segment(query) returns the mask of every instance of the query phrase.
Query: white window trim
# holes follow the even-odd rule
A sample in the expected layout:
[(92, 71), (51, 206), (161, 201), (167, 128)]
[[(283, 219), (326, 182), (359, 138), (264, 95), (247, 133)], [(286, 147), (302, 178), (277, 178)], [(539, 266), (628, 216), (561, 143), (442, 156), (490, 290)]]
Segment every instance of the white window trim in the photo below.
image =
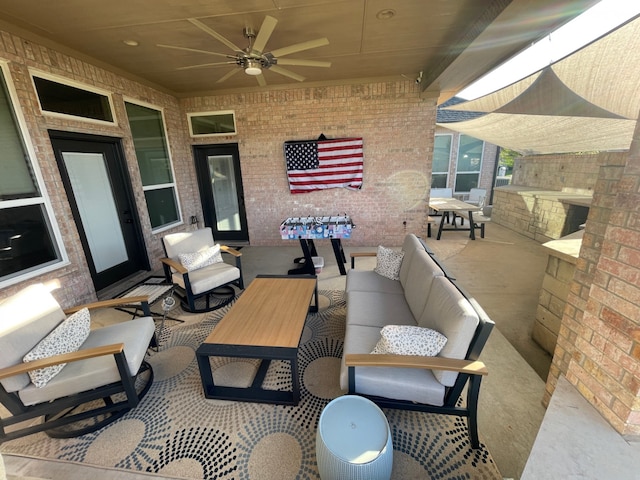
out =
[(447, 136), (451, 137), (450, 146), (449, 157), (449, 161), (448, 168), (446, 172), (439, 171), (433, 171), (433, 160), (432, 163), (432, 176), (434, 173), (440, 175), (446, 173), (446, 184), (448, 187), (450, 178), (452, 161), (453, 143), (453, 139), (454, 135), (450, 133), (438, 133), (440, 134), (435, 134), (434, 139), (434, 153), (435, 151), (435, 137), (442, 137)]
[(62, 268), (70, 264), (69, 258), (63, 242), (62, 236), (39, 164), (32, 141), (28, 133), (28, 127), (19, 100), (18, 94), (13, 81), (7, 61), (0, 58), (0, 70), (3, 76), (18, 125), (19, 132), (28, 155), (30, 164), (40, 192), (40, 196), (14, 200), (0, 201), (3, 208), (9, 208), (32, 205), (44, 205), (45, 214), (53, 236), (52, 240), (60, 258), (42, 266), (37, 266), (24, 272), (0, 281), (0, 289)]
[[(465, 194), (470, 192), (468, 191), (459, 191), (456, 189), (458, 173), (462, 175), (467, 174), (473, 174), (478, 173), (478, 188), (481, 184), (482, 176), (482, 167), (484, 162), (484, 158), (486, 142), (483, 140), (471, 135), (461, 134), (458, 137), (458, 142), (456, 154), (455, 164), (454, 183), (454, 194)], [(460, 143), (463, 135), (482, 141), (482, 145), (480, 161), (479, 169), (472, 171), (458, 171), (458, 161), (460, 153)]]
[[(233, 136), (237, 135), (237, 126), (235, 112), (234, 110), (222, 110), (220, 111), (215, 111), (195, 112), (187, 113), (187, 120), (189, 132), (191, 137), (195, 138), (212, 137), (229, 136)], [(193, 132), (191, 120), (194, 117), (217, 115), (225, 115), (227, 114), (231, 114), (233, 118), (234, 130), (233, 132), (221, 133), (199, 134), (194, 134)]]
[[(42, 115), (54, 118), (68, 119), (100, 125), (118, 126), (117, 117), (114, 105), (112, 92), (103, 89), (78, 82), (65, 77), (52, 74), (33, 68), (29, 68), (30, 78), (37, 100), (39, 109)], [(113, 119), (112, 121), (108, 121), (50, 111), (46, 110), (42, 107), (35, 83), (34, 77), (38, 77), (65, 85), (94, 93), (104, 96), (108, 99), (109, 105)]]
[[(133, 104), (161, 112), (163, 131), (165, 138), (173, 182), (165, 184), (156, 184), (147, 186), (141, 185), (144, 191), (154, 190), (171, 186), (175, 189), (176, 205), (178, 212), (178, 220), (170, 224), (164, 225), (156, 228), (152, 228), (152, 233), (156, 234), (175, 227), (184, 223), (178, 187), (176, 180), (175, 170), (171, 150), (168, 134), (164, 108), (142, 101), (129, 97), (123, 96), (123, 102)], [(129, 120), (127, 115), (127, 122), (129, 126)], [(123, 105), (126, 113), (126, 105)], [(131, 141), (133, 144), (133, 137), (131, 136)]]

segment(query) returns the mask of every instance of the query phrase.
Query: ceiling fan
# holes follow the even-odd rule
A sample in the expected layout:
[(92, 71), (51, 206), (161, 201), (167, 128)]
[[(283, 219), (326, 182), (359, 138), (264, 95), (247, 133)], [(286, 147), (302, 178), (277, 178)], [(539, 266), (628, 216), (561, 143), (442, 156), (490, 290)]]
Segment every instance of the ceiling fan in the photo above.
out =
[[(266, 69), (298, 81), (304, 81), (306, 78), (279, 65), (294, 66), (330, 67), (332, 62), (281, 58), (287, 55), (327, 45), (330, 41), (325, 37), (296, 44), (266, 52), (264, 50), (279, 20), (266, 15), (257, 34), (250, 26), (243, 29), (243, 33), (248, 42), (248, 46), (242, 49), (226, 38), (200, 21), (194, 18), (189, 18), (188, 21), (203, 31), (216, 39), (236, 53), (227, 54), (171, 45), (157, 44), (160, 47), (207, 54), (216, 56), (227, 57), (227, 61), (194, 65), (178, 68), (182, 70), (235, 64), (241, 67), (246, 74), (255, 76), (260, 87), (267, 85), (262, 71)], [(216, 83), (222, 83), (241, 70), (236, 68), (221, 77)]]

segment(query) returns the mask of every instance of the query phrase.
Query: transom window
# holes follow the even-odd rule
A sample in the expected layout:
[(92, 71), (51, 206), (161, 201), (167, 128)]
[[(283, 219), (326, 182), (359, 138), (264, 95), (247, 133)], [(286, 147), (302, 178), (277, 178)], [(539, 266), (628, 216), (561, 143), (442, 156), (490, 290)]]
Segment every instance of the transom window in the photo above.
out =
[(85, 88), (81, 88), (61, 83), (51, 79), (42, 77), (34, 74), (33, 79), (42, 112), (79, 117), (85, 119), (114, 123), (110, 99), (110, 96)]
[(0, 287), (38, 275), (57, 267), (58, 264), (66, 260), (50, 203), (44, 194), (45, 188), (36, 166), (32, 163), (34, 158), (33, 149), (23, 135), (18, 115), (11, 98), (13, 90), (4, 72), (4, 65), (0, 65), (0, 140), (2, 144), (2, 174), (0, 174)]
[(181, 221), (177, 192), (166, 136), (162, 112), (153, 108), (132, 103), (124, 102), (128, 117), (140, 172), (148, 211), (152, 228), (156, 230), (173, 225)]
[(235, 115), (233, 111), (219, 111), (217, 112), (207, 112), (191, 113), (187, 114), (189, 123), (190, 135), (193, 137), (222, 135), (236, 135)]

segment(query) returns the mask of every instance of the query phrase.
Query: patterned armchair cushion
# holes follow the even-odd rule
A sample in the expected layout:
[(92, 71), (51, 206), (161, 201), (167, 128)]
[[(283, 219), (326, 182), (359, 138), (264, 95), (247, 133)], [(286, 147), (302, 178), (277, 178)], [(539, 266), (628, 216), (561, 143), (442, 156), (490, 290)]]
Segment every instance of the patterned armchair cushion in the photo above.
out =
[(189, 271), (199, 270), (200, 269), (213, 264), (223, 262), (219, 244), (217, 244), (204, 250), (192, 253), (182, 253), (178, 255), (180, 263)]
[[(66, 319), (44, 338), (29, 352), (24, 356), (23, 361), (27, 362), (50, 357), (60, 354), (68, 353), (77, 351), (85, 341), (89, 335), (90, 329), (90, 314), (88, 309), (84, 308), (73, 314)], [(32, 382), (36, 387), (42, 388), (63, 369), (66, 364), (60, 364), (35, 370), (28, 372)]]

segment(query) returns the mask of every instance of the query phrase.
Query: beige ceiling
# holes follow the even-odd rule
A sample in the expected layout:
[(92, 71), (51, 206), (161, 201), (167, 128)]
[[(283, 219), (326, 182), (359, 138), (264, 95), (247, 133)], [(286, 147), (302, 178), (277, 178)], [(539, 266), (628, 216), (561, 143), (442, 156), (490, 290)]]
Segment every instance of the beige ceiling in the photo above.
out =
[[(225, 58), (200, 53), (160, 48), (159, 43), (226, 54), (233, 53), (229, 48), (187, 20), (194, 17), (243, 49), (246, 45), (242, 28), (249, 27), (258, 30), (266, 14), (279, 21), (265, 48), (268, 51), (322, 37), (329, 38), (329, 45), (289, 55), (288, 58), (330, 61), (331, 68), (292, 66), (287, 69), (305, 77), (307, 83), (356, 81), (361, 79), (404, 78), (416, 79), (422, 70), (422, 90), (442, 93), (441, 102), (512, 55), (594, 4), (597, 0), (236, 0), (0, 0), (0, 27), (39, 40), (46, 40), (81, 53), (122, 72), (180, 96), (257, 87), (256, 79), (241, 72), (221, 83), (215, 82), (237, 66), (230, 65), (183, 70), (179, 67), (221, 61)], [(268, 70), (263, 74), (268, 87), (297, 84), (295, 80)], [(392, 18), (378, 19), (378, 12), (391, 9), (395, 14)], [(132, 40), (138, 43), (137, 47), (126, 46), (124, 40)]]

